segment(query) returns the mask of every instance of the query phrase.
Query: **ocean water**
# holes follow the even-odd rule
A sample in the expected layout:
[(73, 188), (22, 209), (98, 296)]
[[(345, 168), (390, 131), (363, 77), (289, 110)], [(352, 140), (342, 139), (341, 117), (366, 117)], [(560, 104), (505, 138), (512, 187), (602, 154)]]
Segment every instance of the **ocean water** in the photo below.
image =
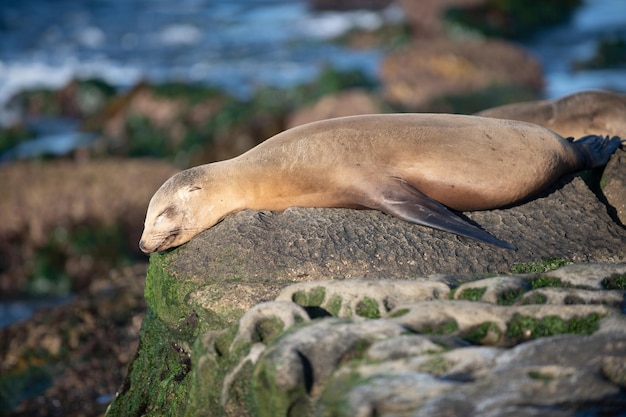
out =
[(353, 50), (323, 42), (354, 27), (374, 29), (387, 21), (396, 21), (402, 18), (401, 10), (392, 7), (381, 13), (362, 11), (343, 13), (310, 13), (305, 0), (54, 0), (0, 1), (0, 104), (22, 89), (34, 86), (59, 87), (74, 77), (84, 78), (95, 77), (101, 78), (121, 88), (129, 87), (144, 78), (156, 82), (175, 80), (206, 83), (222, 87), (239, 96), (245, 96), (261, 85), (287, 86), (313, 79), (323, 66), (331, 65), (339, 69), (359, 68), (375, 77), (381, 53), (375, 50)]
[(626, 40), (626, 2), (622, 0), (586, 0), (573, 16), (570, 21), (562, 25), (538, 33), (535, 38), (524, 45), (535, 55), (542, 64), (546, 81), (545, 94), (546, 98), (554, 98), (579, 91), (590, 89), (604, 89), (621, 92), (626, 92), (626, 67), (597, 70), (575, 70), (573, 63), (587, 60), (593, 57), (599, 40), (619, 38)]
[[(392, 7), (380, 13), (366, 11), (313, 13), (308, 9), (306, 0), (30, 0), (26, 1), (0, 1), (0, 122), (10, 122), (11, 114), (2, 104), (16, 92), (34, 86), (60, 87), (73, 78), (99, 77), (122, 89), (133, 85), (140, 80), (200, 82), (219, 86), (239, 96), (247, 96), (260, 85), (288, 86), (313, 79), (325, 65), (331, 65), (339, 69), (360, 69), (375, 78), (382, 53), (378, 50), (354, 50), (324, 42), (353, 28), (375, 29), (387, 21), (397, 21), (403, 18), (400, 9)], [(626, 36), (626, 14), (623, 0), (587, 0), (568, 24), (543, 32), (525, 45), (543, 64), (547, 80), (546, 97), (554, 97), (589, 88), (606, 88), (626, 92), (626, 73), (624, 69), (595, 71), (574, 71), (571, 62), (591, 56), (598, 39), (615, 34)]]

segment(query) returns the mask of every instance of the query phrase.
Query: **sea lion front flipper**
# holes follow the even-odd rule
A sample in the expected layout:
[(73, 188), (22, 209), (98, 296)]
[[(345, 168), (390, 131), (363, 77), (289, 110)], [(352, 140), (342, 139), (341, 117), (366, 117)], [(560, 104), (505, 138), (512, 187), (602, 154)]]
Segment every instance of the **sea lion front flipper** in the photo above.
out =
[(379, 205), (380, 210), (394, 216), (407, 221), (475, 239), (505, 249), (516, 250), (516, 247), (461, 219), (440, 203), (428, 197), (401, 178), (394, 178), (394, 184), (387, 184)]

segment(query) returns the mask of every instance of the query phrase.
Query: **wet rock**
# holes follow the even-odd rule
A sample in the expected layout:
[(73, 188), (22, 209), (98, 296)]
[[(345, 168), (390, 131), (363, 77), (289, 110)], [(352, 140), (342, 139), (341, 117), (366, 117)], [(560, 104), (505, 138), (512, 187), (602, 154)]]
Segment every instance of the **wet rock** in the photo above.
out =
[[(435, 410), (436, 415), (465, 415), (461, 410), (484, 408), (495, 415), (511, 409), (522, 414), (535, 412), (548, 404), (562, 410), (624, 405), (620, 371), (607, 366), (624, 357), (623, 347), (610, 352), (604, 346), (625, 346), (623, 306), (626, 242), (626, 230), (612, 219), (604, 206), (579, 177), (568, 177), (536, 198), (511, 208), (464, 214), (490, 232), (519, 246), (517, 251), (502, 250), (446, 233), (407, 223), (376, 211), (337, 209), (289, 209), (281, 213), (248, 211), (232, 215), (179, 248), (151, 257), (145, 292), (149, 313), (143, 328), (144, 341), (131, 371), (108, 415), (125, 415), (139, 412), (138, 403), (157, 413), (163, 408), (157, 399), (165, 395), (177, 399), (172, 409), (192, 415), (218, 411), (217, 415), (285, 415), (287, 409), (298, 415), (324, 414), (367, 415), (377, 409), (384, 415), (410, 415)], [(519, 370), (508, 358), (521, 346), (542, 346), (542, 342), (556, 349)], [(566, 395), (577, 377), (595, 387), (578, 399)], [(586, 346), (566, 361), (556, 358), (563, 345)], [(543, 383), (555, 385), (556, 399), (533, 394)], [(492, 406), (480, 392), (488, 385), (497, 400)], [(157, 389), (141, 385), (144, 380), (160, 381)], [(515, 389), (514, 401), (502, 393)], [(515, 376), (525, 385), (505, 379)], [(578, 366), (588, 358), (590, 365)], [(508, 270), (524, 274), (507, 275)]]
[(145, 314), (145, 303), (143, 297), (143, 286), (146, 269), (145, 263), (110, 271), (107, 275), (93, 277), (89, 286), (78, 296), (59, 306), (38, 311), (28, 320), (0, 329), (0, 414), (8, 416), (43, 416), (60, 415), (101, 416), (125, 377), (127, 367), (137, 348), (141, 324)]
[(107, 271), (115, 261), (139, 253), (137, 243), (140, 236), (148, 202), (154, 192), (163, 182), (178, 170), (172, 165), (158, 161), (104, 159), (85, 162), (76, 162), (64, 160), (41, 162), (34, 161), (0, 165), (0, 173), (5, 189), (0, 198), (0, 252), (0, 289), (5, 297), (28, 290), (28, 280), (40, 275), (51, 278), (55, 274), (69, 277), (75, 290), (86, 287), (94, 273)]
[[(389, 54), (382, 64), (380, 72), (384, 99), (395, 105), (412, 110), (423, 111), (452, 112), (454, 101), (463, 100), (464, 96), (475, 96), (466, 108), (457, 110), (463, 112), (473, 112), (488, 107), (487, 102), (495, 100), (502, 100), (517, 90), (520, 94), (539, 93), (543, 85), (543, 77), (539, 63), (524, 50), (513, 44), (495, 40), (471, 40), (461, 41), (438, 38), (439, 39), (418, 40)], [(469, 107), (479, 106), (471, 111)]]
[(606, 199), (608, 204), (610, 213), (622, 226), (626, 226), (626, 170), (622, 167), (626, 166), (626, 148), (621, 150), (616, 151), (605, 168), (600, 184), (602, 192)]
[(323, 97), (312, 105), (301, 108), (292, 113), (288, 118), (286, 128), (291, 128), (300, 125), (321, 120), (338, 117), (355, 115), (383, 113), (384, 104), (372, 94), (360, 89), (352, 89), (336, 94)]
[[(258, 303), (233, 324), (217, 330), (199, 331), (193, 341), (189, 373), (178, 385), (188, 402), (177, 404), (176, 412), (187, 415), (243, 415), (266, 416), (295, 415), (381, 416), (414, 415), (459, 416), (471, 413), (485, 415), (535, 415), (548, 407), (553, 415), (569, 415), (573, 412), (611, 413), (626, 406), (623, 363), (626, 359), (626, 320), (620, 306), (613, 302), (619, 292), (623, 304), (626, 264), (574, 264), (544, 273), (474, 277), (442, 274), (396, 280), (336, 280), (298, 283), (286, 286), (274, 301)], [(552, 299), (550, 304), (527, 304), (501, 305), (492, 292), (504, 282), (521, 292), (520, 301), (535, 288), (592, 293), (599, 304), (571, 305), (563, 299)], [(125, 415), (136, 397), (130, 384), (111, 406), (108, 415)], [(459, 300), (466, 291), (483, 287), (482, 295), (473, 301)], [(621, 290), (607, 290), (607, 282), (620, 282)], [(149, 403), (153, 412), (160, 410), (159, 404)], [(169, 338), (164, 343), (179, 343), (180, 339)], [(200, 318), (207, 315), (195, 309)]]

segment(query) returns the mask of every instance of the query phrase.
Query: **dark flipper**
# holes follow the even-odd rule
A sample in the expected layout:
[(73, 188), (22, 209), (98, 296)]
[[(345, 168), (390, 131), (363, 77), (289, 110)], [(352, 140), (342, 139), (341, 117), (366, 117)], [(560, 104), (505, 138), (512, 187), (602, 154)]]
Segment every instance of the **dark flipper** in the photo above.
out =
[(610, 157), (621, 144), (625, 142), (624, 140), (616, 136), (611, 137), (598, 135), (588, 135), (572, 142), (582, 157), (584, 161), (582, 169), (593, 168), (603, 166), (607, 163)]
[(399, 178), (394, 178), (390, 184), (385, 184), (385, 190), (378, 207), (382, 211), (399, 218), (410, 222), (449, 232), (481, 241), (505, 249), (516, 250), (516, 247), (461, 219), (443, 205), (423, 194), (405, 181)]

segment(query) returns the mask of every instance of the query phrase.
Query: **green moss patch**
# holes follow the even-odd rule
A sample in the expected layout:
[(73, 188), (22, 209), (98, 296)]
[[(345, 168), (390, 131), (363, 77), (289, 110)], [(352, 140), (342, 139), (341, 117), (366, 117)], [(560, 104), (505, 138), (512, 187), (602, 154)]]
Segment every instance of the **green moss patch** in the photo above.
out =
[(554, 379), (554, 376), (551, 374), (545, 373), (538, 371), (530, 371), (529, 370), (528, 375), (531, 379), (539, 380), (544, 382), (548, 382)]
[(524, 298), (522, 302), (523, 305), (540, 304), (546, 304), (548, 300), (548, 297), (544, 294), (540, 292), (533, 292)]
[(563, 259), (549, 257), (543, 259), (539, 262), (521, 263), (514, 263), (509, 272), (516, 274), (535, 273), (541, 273), (557, 269), (570, 263)]
[(326, 291), (324, 287), (317, 287), (307, 291), (298, 291), (292, 295), (292, 301), (299, 305), (304, 307), (311, 306), (321, 306), (325, 300)]
[(468, 288), (461, 291), (458, 295), (458, 299), (464, 300), (475, 301), (479, 301), (485, 293), (487, 289), (486, 287), (480, 287), (478, 288)]
[(423, 363), (418, 368), (420, 372), (424, 372), (436, 376), (440, 376), (444, 374), (452, 367), (454, 363), (450, 361), (439, 355), (435, 355)]
[(409, 313), (410, 311), (410, 309), (406, 308), (402, 308), (394, 311), (390, 314), (387, 316), (390, 318), (394, 318), (401, 317)]
[(576, 317), (569, 320), (565, 320), (556, 316), (548, 316), (541, 318), (537, 318), (515, 314), (508, 324), (507, 337), (512, 341), (517, 342), (525, 340), (561, 334), (591, 334), (598, 330), (601, 317), (598, 313), (592, 313), (586, 316)]
[(546, 276), (539, 276), (530, 280), (530, 285), (532, 289), (535, 289), (549, 287), (567, 287), (568, 285), (562, 282), (559, 278), (555, 278)]
[(358, 302), (355, 309), (355, 313), (359, 316), (372, 319), (376, 319), (381, 317), (380, 311), (379, 309), (378, 302), (374, 299), (366, 297), (364, 299)]
[(462, 335), (463, 338), (474, 343), (484, 345), (496, 345), (502, 340), (503, 333), (499, 326), (495, 323), (491, 322), (486, 322), (474, 327)]
[(497, 301), (498, 305), (512, 305), (516, 302), (523, 296), (524, 292), (522, 289), (510, 289), (502, 292), (498, 294)]
[(160, 319), (149, 309), (142, 326), (140, 343), (137, 354), (129, 368), (129, 374), (123, 384), (118, 395), (112, 403), (107, 413), (107, 417), (149, 415), (184, 415), (188, 400), (190, 380), (188, 376), (191, 369), (190, 352), (186, 351), (185, 346), (190, 346), (194, 338), (194, 331), (185, 325), (173, 329)]
[(603, 288), (610, 290), (626, 290), (626, 274), (614, 274), (609, 277), (605, 278), (601, 281)]
[(325, 304), (326, 309), (332, 316), (337, 317), (338, 317), (341, 310), (342, 303), (342, 299), (341, 296), (337, 295), (333, 295)]
[(450, 318), (437, 323), (430, 323), (422, 325), (420, 329), (419, 328), (419, 333), (426, 334), (440, 334), (438, 335), (448, 334), (452, 333), (458, 330), (458, 324), (456, 320), (452, 318)]

